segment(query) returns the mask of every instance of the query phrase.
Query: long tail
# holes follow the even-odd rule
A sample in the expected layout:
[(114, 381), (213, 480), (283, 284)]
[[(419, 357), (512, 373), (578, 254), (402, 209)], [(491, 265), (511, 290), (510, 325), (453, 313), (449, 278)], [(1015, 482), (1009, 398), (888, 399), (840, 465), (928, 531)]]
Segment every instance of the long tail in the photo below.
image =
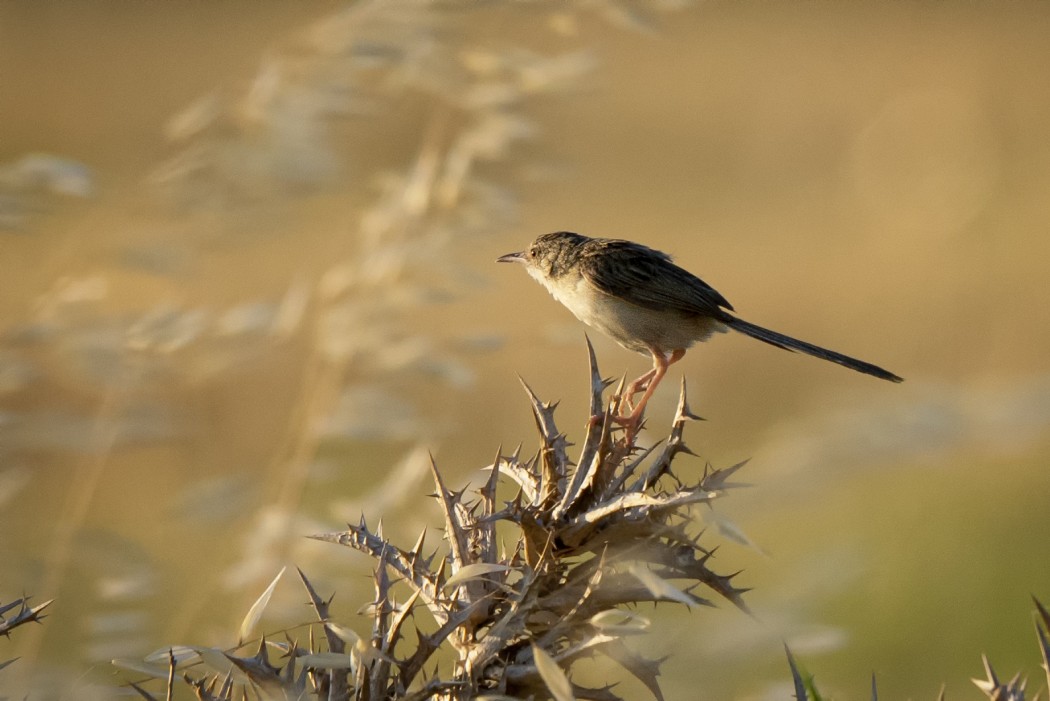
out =
[(734, 317), (724, 322), (731, 328), (746, 335), (777, 347), (791, 351), (797, 351), (841, 365), (856, 371), (894, 382), (902, 382), (903, 378), (879, 367), (824, 348), (819, 347), (768, 329), (747, 322)]

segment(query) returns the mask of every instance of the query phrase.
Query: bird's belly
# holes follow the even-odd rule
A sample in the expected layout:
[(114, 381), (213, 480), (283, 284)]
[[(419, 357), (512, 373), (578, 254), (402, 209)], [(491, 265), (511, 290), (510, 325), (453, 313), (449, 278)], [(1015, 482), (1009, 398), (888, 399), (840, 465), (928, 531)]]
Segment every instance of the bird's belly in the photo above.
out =
[(709, 317), (683, 313), (675, 310), (662, 311), (645, 308), (614, 299), (608, 303), (613, 312), (601, 315), (602, 322), (595, 325), (626, 348), (644, 354), (654, 351), (668, 353), (675, 350), (684, 350), (699, 342), (706, 341), (714, 331), (725, 331), (724, 325)]
[(639, 306), (600, 291), (581, 279), (573, 285), (549, 286), (549, 291), (579, 319), (586, 324), (603, 332), (627, 349), (647, 355), (654, 350), (664, 353), (691, 347), (694, 343), (703, 341), (716, 331), (725, 331), (724, 325), (711, 317), (688, 313), (677, 310), (658, 310)]

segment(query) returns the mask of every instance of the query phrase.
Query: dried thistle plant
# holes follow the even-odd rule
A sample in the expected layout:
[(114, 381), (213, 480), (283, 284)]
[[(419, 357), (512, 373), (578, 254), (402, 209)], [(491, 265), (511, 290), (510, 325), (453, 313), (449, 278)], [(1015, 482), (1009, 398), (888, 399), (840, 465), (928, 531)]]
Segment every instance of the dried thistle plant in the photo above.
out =
[[(591, 422), (577, 460), (569, 459), (567, 437), (556, 427), (553, 404), (544, 403), (527, 387), (541, 441), (540, 451), (530, 459), (499, 454), (477, 496), (448, 489), (435, 466), (433, 474), (444, 519), (447, 555), (427, 557), (424, 551), (425, 531), (410, 550), (397, 548), (363, 522), (344, 531), (316, 537), (366, 552), (377, 561), (371, 647), (382, 662), (357, 668), (357, 698), (473, 698), (490, 694), (521, 698), (569, 698), (557, 690), (564, 688), (574, 698), (617, 699), (611, 687), (585, 688), (566, 681), (565, 671), (579, 658), (603, 654), (637, 677), (658, 698), (663, 698), (657, 681), (659, 662), (641, 657), (623, 642), (625, 634), (643, 632), (645, 625), (621, 608), (640, 603), (667, 601), (689, 606), (710, 604), (696, 589), (709, 589), (743, 609), (742, 590), (708, 566), (711, 552), (696, 541), (683, 508), (713, 500), (735, 485), (727, 480), (741, 465), (707, 472), (696, 484), (682, 485), (672, 470), (675, 457), (690, 452), (683, 440), (684, 425), (694, 417), (688, 408), (684, 383), (670, 434), (661, 451), (644, 450), (625, 436), (615, 437), (613, 417), (620, 410), (618, 394), (606, 405), (601, 396), (608, 383), (600, 378), (591, 347)], [(405, 638), (404, 621), (414, 608), (426, 608), (438, 629), (418, 634), (411, 654), (400, 658), (396, 649)], [(447, 674), (425, 675), (424, 668), (443, 645), (449, 647), (455, 658)], [(514, 498), (501, 505), (497, 499), (497, 485), (504, 476), (517, 486)], [(395, 605), (394, 585), (401, 581), (411, 590), (407, 603)]]
[[(569, 443), (554, 421), (555, 406), (541, 401), (526, 385), (541, 443), (534, 457), (498, 454), (482, 487), (475, 494), (450, 489), (432, 462), (437, 501), (444, 518), (444, 548), (428, 555), (425, 530), (409, 549), (398, 547), (364, 522), (314, 537), (358, 550), (374, 558), (374, 599), (365, 609), (371, 619), (372, 634), (363, 639), (333, 621), (329, 603), (300, 572), (325, 636), (304, 648), (291, 639), (279, 647), (287, 658), (282, 667), (271, 662), (265, 639), (253, 657), (240, 657), (194, 647), (189, 654), (214, 671), (203, 676), (182, 670), (201, 699), (232, 699), (244, 687), (254, 688), (260, 698), (394, 699), (578, 698), (608, 701), (621, 698), (610, 685), (593, 688), (571, 682), (569, 673), (576, 660), (604, 655), (638, 679), (658, 699), (664, 698), (657, 680), (660, 660), (648, 659), (631, 648), (624, 638), (645, 633), (649, 622), (629, 609), (637, 604), (667, 602), (688, 606), (710, 605), (707, 590), (746, 610), (733, 576), (710, 569), (711, 550), (699, 544), (686, 511), (691, 505), (710, 502), (737, 485), (729, 480), (742, 465), (706, 471), (696, 483), (684, 484), (674, 472), (676, 457), (691, 453), (682, 437), (687, 421), (697, 418), (689, 411), (684, 383), (670, 433), (663, 445), (643, 449), (612, 420), (621, 410), (618, 390), (607, 403), (602, 396), (610, 383), (601, 378), (590, 343), (590, 413), (587, 434), (575, 461), (569, 457)], [(513, 497), (501, 502), (496, 494), (501, 484), (513, 488)], [(167, 677), (173, 680), (178, 664), (173, 650)]]

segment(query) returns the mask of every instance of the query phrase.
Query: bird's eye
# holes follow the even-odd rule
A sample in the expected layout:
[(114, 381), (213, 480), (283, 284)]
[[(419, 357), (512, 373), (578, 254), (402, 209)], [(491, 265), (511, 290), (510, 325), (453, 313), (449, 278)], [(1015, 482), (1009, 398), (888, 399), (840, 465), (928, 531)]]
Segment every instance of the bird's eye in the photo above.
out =
[(539, 251), (539, 247), (534, 245), (529, 248), (527, 254), (529, 258), (534, 258), (538, 257)]

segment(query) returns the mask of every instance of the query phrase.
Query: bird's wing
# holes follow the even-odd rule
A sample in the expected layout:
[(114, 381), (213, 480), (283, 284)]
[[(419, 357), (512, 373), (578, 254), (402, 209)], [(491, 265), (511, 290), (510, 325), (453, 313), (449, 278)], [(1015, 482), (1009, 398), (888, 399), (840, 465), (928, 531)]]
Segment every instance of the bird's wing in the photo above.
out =
[(669, 308), (719, 318), (725, 314), (720, 308), (732, 310), (730, 303), (719, 293), (701, 279), (674, 264), (669, 255), (629, 241), (606, 240), (601, 247), (596, 247), (580, 259), (583, 276), (598, 289), (608, 294), (625, 299), (641, 307), (664, 310)]

